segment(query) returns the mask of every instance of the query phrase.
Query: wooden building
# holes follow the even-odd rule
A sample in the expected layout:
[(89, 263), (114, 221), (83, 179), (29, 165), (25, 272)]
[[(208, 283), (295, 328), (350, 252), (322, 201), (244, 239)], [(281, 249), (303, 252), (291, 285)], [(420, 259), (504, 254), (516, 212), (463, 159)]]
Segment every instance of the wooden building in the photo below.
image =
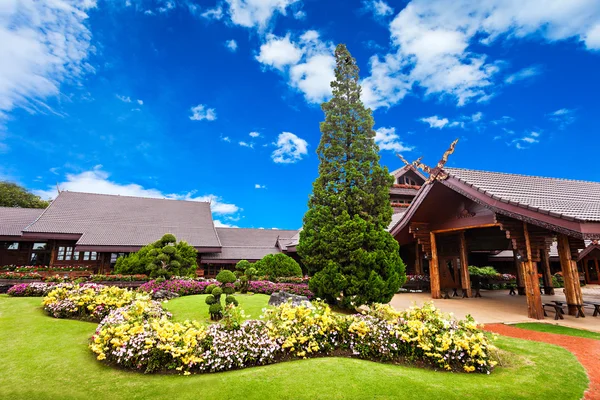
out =
[(465, 296), (472, 296), (468, 265), (485, 265), (491, 255), (510, 249), (514, 255), (513, 265), (518, 284), (527, 297), (528, 313), (531, 318), (542, 319), (543, 314), (538, 275), (538, 271), (544, 276), (544, 285), (548, 291), (552, 289), (550, 258), (550, 248), (555, 241), (565, 285), (565, 291), (570, 313), (575, 313), (582, 300), (577, 262), (581, 250), (586, 248), (586, 240), (600, 239), (600, 183), (536, 177), (452, 168), (435, 168), (405, 212), (395, 218), (390, 231), (401, 245), (401, 254), (409, 269), (422, 273), (426, 265), (429, 272), (432, 298), (440, 298), (443, 292), (452, 288), (463, 289)]

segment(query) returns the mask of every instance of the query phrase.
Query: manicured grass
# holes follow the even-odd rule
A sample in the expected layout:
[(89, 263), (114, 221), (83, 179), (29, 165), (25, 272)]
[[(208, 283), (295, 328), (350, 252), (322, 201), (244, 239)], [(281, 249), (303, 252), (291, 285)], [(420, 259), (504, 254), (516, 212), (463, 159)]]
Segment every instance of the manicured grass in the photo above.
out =
[[(206, 295), (196, 295), (192, 296), (186, 296), (173, 299), (163, 304), (164, 308), (172, 313), (174, 320), (183, 321), (187, 319), (192, 320), (196, 320), (201, 322), (210, 323), (209, 313), (208, 311), (209, 307), (205, 302)], [(262, 294), (256, 294), (252, 295), (235, 293), (235, 296), (245, 313), (247, 318), (257, 319), (263, 312), (263, 308), (268, 307), (268, 301), (270, 296)]]
[(512, 325), (518, 328), (536, 331), (543, 332), (558, 334), (581, 337), (593, 339), (600, 340), (600, 333), (584, 330), (573, 328), (550, 324), (542, 323), (519, 323)]
[[(71, 320), (59, 320), (46, 316), (40, 308), (41, 298), (11, 298), (0, 294), (0, 398), (12, 399), (194, 399), (397, 399), (521, 399), (532, 398), (555, 399), (580, 399), (587, 385), (587, 378), (583, 369), (572, 354), (558, 346), (501, 337), (496, 341), (499, 347), (510, 354), (503, 353), (509, 365), (497, 368), (490, 376), (484, 375), (440, 372), (411, 367), (375, 363), (356, 359), (326, 358), (297, 361), (222, 373), (186, 376), (174, 375), (147, 375), (114, 369), (96, 361), (86, 345), (97, 324)], [(174, 301), (168, 304), (175, 310), (180, 306)], [(180, 299), (183, 303), (193, 300)]]

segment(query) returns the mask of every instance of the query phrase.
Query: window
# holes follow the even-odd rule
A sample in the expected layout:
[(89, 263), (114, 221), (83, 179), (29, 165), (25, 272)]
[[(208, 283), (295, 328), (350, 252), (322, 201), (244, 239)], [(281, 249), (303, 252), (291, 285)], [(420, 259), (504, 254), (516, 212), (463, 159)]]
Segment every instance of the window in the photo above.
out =
[(19, 243), (17, 242), (7, 242), (6, 245), (5, 244), (7, 250), (18, 250), (19, 248)]
[(404, 176), (400, 178), (399, 179), (399, 183), (403, 184), (416, 186), (417, 184), (415, 180), (409, 177), (405, 176)]
[(72, 259), (73, 249), (72, 247), (66, 247), (65, 258), (65, 260), (70, 260)]
[(33, 246), (33, 250), (36, 251), (48, 250), (48, 248), (47, 243), (34, 243)]
[(90, 259), (93, 261), (97, 260), (97, 252), (91, 252)]
[(116, 264), (118, 258), (126, 256), (128, 253), (121, 252), (119, 253), (111, 253), (110, 260), (110, 265), (113, 266)]
[(58, 261), (61, 261), (65, 259), (65, 247), (60, 246), (58, 249), (57, 258)]
[(78, 261), (79, 259), (80, 253), (78, 252), (74, 252), (73, 256), (73, 260), (74, 260)]
[(86, 252), (88, 251), (84, 252), (83, 259), (85, 261), (89, 261), (90, 257), (90, 252)]

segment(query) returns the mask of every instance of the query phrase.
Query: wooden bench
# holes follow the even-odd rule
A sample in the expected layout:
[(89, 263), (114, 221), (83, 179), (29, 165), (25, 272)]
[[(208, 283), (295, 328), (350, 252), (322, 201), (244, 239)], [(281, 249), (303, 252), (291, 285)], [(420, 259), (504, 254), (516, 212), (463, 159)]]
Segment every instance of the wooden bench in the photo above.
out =
[(599, 315), (600, 313), (600, 303), (596, 302), (584, 301), (584, 305), (586, 305), (594, 307), (594, 311), (593, 316), (595, 317)]
[(555, 311), (555, 315), (554, 319), (556, 320), (565, 318), (563, 316), (564, 312), (561, 305), (556, 304), (552, 303), (543, 303), (543, 307), (544, 315), (546, 318), (548, 316), (546, 312), (546, 307), (553, 309)]

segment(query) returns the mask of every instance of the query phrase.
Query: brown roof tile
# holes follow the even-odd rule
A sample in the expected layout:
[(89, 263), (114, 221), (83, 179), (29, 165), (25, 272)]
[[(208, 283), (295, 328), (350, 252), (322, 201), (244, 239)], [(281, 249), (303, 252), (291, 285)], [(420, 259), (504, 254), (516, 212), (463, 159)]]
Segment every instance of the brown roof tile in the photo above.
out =
[(486, 194), (498, 200), (569, 219), (574, 219), (582, 221), (600, 221), (600, 183), (596, 182), (550, 178), (504, 173), (482, 171), (453, 168), (444, 168), (450, 175)]
[(213, 223), (209, 202), (199, 202), (83, 193), (63, 191), (41, 215), (38, 219), (23, 231), (34, 233), (62, 233), (83, 234), (76, 245), (83, 246), (142, 246), (157, 240), (166, 233), (172, 233), (180, 240), (184, 240), (194, 247), (221, 247)]
[(0, 236), (21, 236), (23, 229), (36, 220), (44, 210), (42, 209), (21, 208), (11, 207), (0, 207)]
[(285, 242), (290, 242), (292, 237), (297, 234), (297, 230), (276, 230), (260, 229), (238, 228), (216, 228), (222, 244), (221, 253), (208, 253), (200, 257), (207, 262), (211, 260), (258, 260), (269, 254), (275, 254), (281, 252), (279, 245)]

